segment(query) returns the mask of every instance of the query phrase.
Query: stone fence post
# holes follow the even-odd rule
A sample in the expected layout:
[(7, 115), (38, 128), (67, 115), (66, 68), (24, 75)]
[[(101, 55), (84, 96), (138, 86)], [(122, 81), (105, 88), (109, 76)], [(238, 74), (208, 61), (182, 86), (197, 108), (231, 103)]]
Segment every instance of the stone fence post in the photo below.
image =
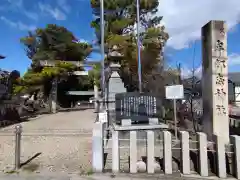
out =
[(227, 177), (226, 168), (226, 164), (225, 147), (225, 142), (223, 137), (214, 135), (213, 137), (216, 149), (217, 169), (217, 174), (219, 178), (225, 178)]
[[(103, 136), (104, 123), (99, 122), (95, 124), (93, 132), (93, 166), (94, 172), (103, 172), (103, 158), (104, 160), (103, 151), (104, 148), (103, 141), (104, 134)], [(208, 164), (208, 146), (207, 135), (202, 132), (198, 132), (197, 135), (198, 150), (199, 154), (198, 158), (199, 168), (199, 172), (200, 176), (204, 177), (208, 176), (209, 169)], [(225, 146), (225, 140), (220, 136), (214, 136), (214, 141), (216, 149), (216, 159), (217, 173), (218, 177), (223, 178), (227, 177), (226, 167)], [(191, 174), (190, 167), (190, 147), (189, 132), (181, 131), (180, 141), (181, 153), (181, 171), (183, 175), (187, 175)], [(172, 162), (173, 164), (172, 153), (172, 149), (174, 148), (172, 145), (172, 134), (168, 131), (163, 131), (163, 166), (165, 174), (173, 174)], [(155, 138), (154, 131), (150, 130), (146, 130), (147, 138), (147, 144), (146, 148), (147, 152), (147, 159), (146, 163), (147, 173), (151, 174), (155, 172), (156, 167), (155, 158)], [(138, 150), (137, 143), (137, 130), (130, 130), (129, 162), (130, 168), (130, 173), (137, 173), (139, 169), (138, 170), (137, 151)], [(120, 173), (120, 155), (119, 134), (120, 132), (116, 130), (112, 130), (112, 173)], [(233, 155), (234, 161), (233, 165), (234, 173), (233, 175), (238, 179), (240, 179), (240, 136), (230, 136), (230, 140), (234, 150)]]
[(98, 103), (99, 95), (98, 86), (94, 84), (94, 100), (95, 98), (94, 103), (94, 108), (97, 113), (99, 110), (99, 103), (98, 105), (99, 101)]
[(172, 137), (170, 132), (168, 131), (163, 131), (164, 145), (163, 149), (164, 157), (164, 170), (165, 174), (172, 174)]
[(240, 137), (235, 135), (231, 135), (233, 136), (230, 136), (230, 140), (231, 144), (233, 144), (234, 152), (234, 156), (233, 159), (234, 157), (233, 161), (234, 159), (233, 163), (234, 161), (233, 165), (234, 171), (233, 169), (234, 175), (237, 179), (240, 179)]
[(189, 149), (190, 151), (189, 146), (189, 133), (185, 131), (181, 131), (180, 133), (181, 149), (181, 170), (183, 174), (190, 174), (190, 154)]
[(205, 133), (199, 132), (197, 133), (198, 137), (198, 141), (199, 157), (199, 166), (200, 170), (199, 172), (201, 176), (207, 177), (208, 175), (208, 163), (207, 146), (207, 137)]
[(95, 122), (93, 129), (92, 142), (92, 161), (93, 171), (96, 172), (102, 172), (104, 167), (104, 146), (103, 142), (104, 134), (103, 136), (104, 127), (104, 123), (100, 122)]

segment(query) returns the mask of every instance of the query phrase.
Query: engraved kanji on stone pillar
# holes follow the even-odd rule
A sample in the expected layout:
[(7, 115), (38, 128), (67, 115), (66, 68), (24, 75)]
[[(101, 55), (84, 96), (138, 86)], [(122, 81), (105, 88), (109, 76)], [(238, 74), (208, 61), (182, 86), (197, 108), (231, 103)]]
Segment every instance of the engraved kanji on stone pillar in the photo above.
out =
[(203, 129), (208, 135), (211, 138), (213, 134), (224, 138), (226, 143), (229, 141), (229, 129), (228, 106), (228, 75), (227, 42), (227, 32), (226, 23), (223, 21), (211, 21), (202, 28), (202, 54), (203, 60), (202, 59), (203, 66), (202, 79), (203, 107)]

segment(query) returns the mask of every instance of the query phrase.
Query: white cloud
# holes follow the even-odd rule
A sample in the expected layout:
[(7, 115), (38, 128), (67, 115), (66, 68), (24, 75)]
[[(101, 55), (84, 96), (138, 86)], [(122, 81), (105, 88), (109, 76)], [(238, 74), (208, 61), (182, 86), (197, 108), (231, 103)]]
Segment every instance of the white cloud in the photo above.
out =
[(37, 13), (32, 11), (27, 10), (24, 5), (24, 1), (22, 0), (6, 0), (4, 1), (8, 3), (7, 4), (1, 5), (0, 8), (1, 11), (12, 11), (24, 14), (26, 16), (31, 19), (36, 21), (39, 18)]
[(240, 54), (232, 53), (234, 54), (230, 54), (228, 57), (228, 62), (229, 66), (231, 66), (240, 65)]
[(185, 67), (181, 68), (181, 77), (184, 78), (188, 78), (193, 76), (193, 72), (194, 72), (194, 76), (199, 77), (197, 78), (201, 78), (202, 74), (202, 68), (200, 65), (199, 67), (192, 69)]
[(66, 0), (57, 0), (58, 5), (62, 8), (60, 9), (62, 9), (66, 12), (69, 13), (71, 9), (71, 8), (67, 2)]
[(89, 41), (85, 39), (81, 39), (81, 37), (78, 41), (78, 42), (83, 43), (89, 43)]
[(25, 30), (28, 31), (30, 30), (31, 31), (36, 29), (36, 26), (31, 25), (27, 25), (19, 21), (17, 22), (13, 22), (15, 21), (10, 20), (7, 18), (3, 16), (1, 16), (0, 19), (1, 20), (7, 24), (8, 25), (14, 28), (18, 28), (17, 29), (25, 31)]
[[(231, 68), (233, 66), (240, 66), (240, 54), (234, 53), (233, 53), (229, 55), (228, 58), (228, 67)], [(187, 78), (192, 77), (193, 73), (192, 69), (185, 67), (184, 66), (181, 70), (182, 75), (181, 73), (181, 75), (183, 78)], [(200, 77), (202, 76), (202, 66), (198, 66), (200, 67), (195, 68), (195, 76)]]
[(18, 28), (21, 30), (28, 30), (32, 31), (36, 29), (36, 26), (32, 25), (27, 25), (21, 22), (17, 22)]
[(23, 0), (7, 0), (9, 3), (13, 5), (18, 7), (22, 7), (23, 5)]
[(238, 0), (177, 0), (160, 0), (159, 10), (158, 15), (163, 16), (163, 23), (166, 27), (167, 32), (170, 34), (170, 38), (167, 43), (168, 46), (176, 49), (180, 49), (188, 47), (190, 42), (200, 38), (201, 34), (201, 27), (211, 20), (226, 20), (229, 29), (234, 27), (238, 23), (240, 16), (240, 1)]
[(64, 12), (63, 12), (59, 9), (55, 7), (55, 8), (52, 7), (48, 4), (44, 4), (40, 2), (39, 1), (38, 5), (40, 9), (43, 13), (47, 13), (51, 15), (51, 16), (57, 20), (66, 20), (67, 17), (66, 16)]
[(22, 12), (29, 18), (33, 20), (36, 20), (37, 21), (39, 17), (37, 13), (29, 11), (24, 10), (26, 11)]

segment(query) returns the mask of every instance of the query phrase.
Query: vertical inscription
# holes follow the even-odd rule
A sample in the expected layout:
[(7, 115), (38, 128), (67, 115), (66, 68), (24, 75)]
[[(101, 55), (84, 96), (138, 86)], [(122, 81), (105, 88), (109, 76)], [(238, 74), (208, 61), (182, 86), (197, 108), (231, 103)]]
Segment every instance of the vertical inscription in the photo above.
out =
[(217, 38), (215, 44), (215, 54), (214, 61), (215, 59), (214, 65), (215, 70), (214, 73), (216, 73), (215, 84), (216, 88), (214, 88), (215, 92), (214, 94), (215, 98), (214, 97), (216, 104), (215, 102), (215, 107), (217, 115), (222, 116), (222, 115), (226, 115), (227, 111), (227, 109), (225, 106), (227, 99), (227, 94), (225, 90), (226, 84), (228, 83), (227, 80), (226, 75), (227, 69), (227, 61), (225, 56), (224, 55), (226, 50), (225, 40), (226, 36), (225, 27), (224, 29), (223, 24), (222, 22), (220, 23), (215, 23), (215, 29), (216, 35), (215, 37)]
[(217, 58), (215, 62), (215, 65), (216, 69), (220, 70), (220, 72), (223, 72), (226, 67), (226, 60), (225, 59)]

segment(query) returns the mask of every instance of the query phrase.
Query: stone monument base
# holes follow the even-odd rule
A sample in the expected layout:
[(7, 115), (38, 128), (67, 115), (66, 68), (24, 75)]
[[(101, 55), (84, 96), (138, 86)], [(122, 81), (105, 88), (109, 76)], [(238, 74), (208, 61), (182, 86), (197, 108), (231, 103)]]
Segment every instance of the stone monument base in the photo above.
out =
[(154, 124), (155, 125), (151, 124), (142, 124), (126, 125), (122, 126), (124, 125), (119, 125), (115, 123), (113, 123), (112, 126), (115, 131), (127, 131), (142, 130), (155, 130), (160, 129), (165, 130), (169, 129), (169, 126), (166, 124), (162, 123)]
[(123, 126), (138, 125), (147, 125), (145, 124), (151, 125), (155, 125), (159, 124), (159, 118), (145, 118), (147, 117), (143, 118), (143, 119), (139, 121), (135, 121), (131, 119), (123, 119), (115, 121), (116, 123), (117, 124)]

